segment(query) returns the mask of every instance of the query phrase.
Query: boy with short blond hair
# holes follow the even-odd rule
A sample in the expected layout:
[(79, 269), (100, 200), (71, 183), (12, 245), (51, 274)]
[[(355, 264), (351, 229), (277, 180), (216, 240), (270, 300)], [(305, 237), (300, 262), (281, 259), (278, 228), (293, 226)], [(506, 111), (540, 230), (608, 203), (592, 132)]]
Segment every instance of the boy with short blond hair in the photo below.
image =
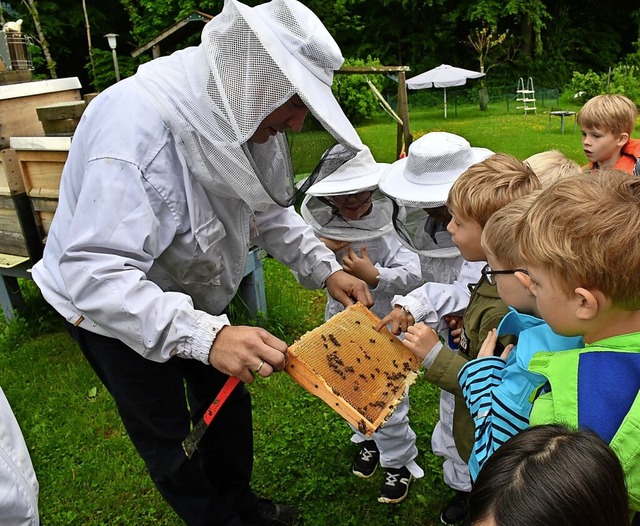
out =
[(583, 335), (586, 348), (550, 353), (535, 353), (528, 370), (544, 375), (548, 380), (548, 391), (535, 400), (530, 419), (532, 425), (556, 422), (593, 429), (617, 452), (626, 473), (631, 510), (640, 511), (640, 449), (637, 436), (640, 422), (640, 259), (640, 179), (617, 170), (583, 175), (578, 186), (571, 180), (560, 181), (542, 193), (525, 215), (518, 229), (518, 248), (529, 272), (539, 313), (556, 333), (563, 335)]
[(638, 115), (638, 110), (634, 102), (622, 95), (616, 94), (608, 94), (595, 96), (586, 103), (577, 115), (577, 123), (581, 128), (583, 149), (590, 164), (585, 168), (589, 171), (605, 168), (613, 168), (622, 170), (628, 173), (632, 173), (640, 156), (640, 140), (631, 138)]
[[(488, 264), (483, 271), (489, 282), (496, 285), (499, 296), (510, 308), (498, 327), (490, 332), (483, 344), (476, 360), (469, 361), (461, 370), (458, 378), (465, 400), (475, 424), (475, 439), (469, 462), (470, 473), (473, 480), (477, 478), (479, 471), (492, 454), (507, 440), (528, 427), (532, 393), (546, 382), (543, 376), (526, 370), (533, 353), (542, 349), (556, 350), (582, 347), (582, 338), (568, 338), (555, 335), (544, 321), (538, 315), (535, 298), (529, 290), (531, 282), (517, 248), (517, 230), (519, 222), (526, 213), (541, 191), (536, 191), (507, 205), (493, 214), (483, 229), (481, 242)], [(508, 334), (514, 335), (518, 340), (516, 347), (507, 346), (504, 352), (494, 355), (497, 338)]]
[[(379, 327), (391, 322), (393, 331), (408, 327), (403, 344), (422, 360), (426, 370), (425, 379), (456, 396), (453, 419), (453, 434), (456, 448), (463, 461), (468, 462), (474, 440), (474, 423), (463, 400), (457, 376), (463, 365), (476, 357), (487, 332), (497, 326), (508, 310), (500, 298), (494, 285), (489, 284), (483, 275), (473, 289), (469, 303), (463, 315), (459, 349), (454, 351), (443, 345), (434, 330), (423, 323), (416, 323), (412, 315), (397, 308), (380, 322)], [(449, 193), (447, 206), (453, 218), (447, 228), (465, 261), (485, 261), (486, 257), (480, 243), (482, 230), (492, 214), (514, 200), (541, 188), (539, 180), (530, 168), (513, 156), (505, 154), (495, 154), (467, 169), (454, 183)], [(505, 346), (512, 341), (511, 336), (500, 339)], [(466, 500), (466, 495), (459, 494), (460, 501)]]
[(541, 184), (545, 187), (549, 186), (558, 179), (583, 173), (578, 163), (571, 159), (565, 154), (558, 150), (547, 150), (530, 156), (524, 160), (525, 164), (529, 165), (540, 180)]
[(481, 236), (481, 245), (487, 257), (498, 258), (500, 262), (512, 267), (522, 266), (522, 262), (516, 241), (516, 229), (517, 223), (529, 209), (542, 190), (537, 190), (515, 200), (494, 213), (486, 224)]
[(497, 153), (470, 167), (454, 184), (449, 194), (447, 205), (450, 211), (455, 210), (457, 215), (473, 221), (483, 227), (494, 212), (516, 199), (533, 191), (540, 188), (540, 182), (532, 169), (511, 155), (502, 153)]

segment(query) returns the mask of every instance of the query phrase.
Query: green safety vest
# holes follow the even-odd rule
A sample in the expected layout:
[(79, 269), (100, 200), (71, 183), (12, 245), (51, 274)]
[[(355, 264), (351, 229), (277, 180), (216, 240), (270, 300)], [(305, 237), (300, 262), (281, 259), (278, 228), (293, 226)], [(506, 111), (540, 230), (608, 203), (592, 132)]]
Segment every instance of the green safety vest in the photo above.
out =
[[(625, 473), (631, 510), (640, 511), (640, 351), (592, 347), (566, 351), (536, 353), (530, 362), (529, 369), (545, 376), (548, 380), (547, 390), (535, 400), (530, 418), (530, 425), (563, 423), (573, 428), (586, 427), (598, 433), (617, 454)], [(623, 336), (604, 340), (598, 343), (634, 344), (638, 349), (638, 336), (636, 332), (633, 343)]]

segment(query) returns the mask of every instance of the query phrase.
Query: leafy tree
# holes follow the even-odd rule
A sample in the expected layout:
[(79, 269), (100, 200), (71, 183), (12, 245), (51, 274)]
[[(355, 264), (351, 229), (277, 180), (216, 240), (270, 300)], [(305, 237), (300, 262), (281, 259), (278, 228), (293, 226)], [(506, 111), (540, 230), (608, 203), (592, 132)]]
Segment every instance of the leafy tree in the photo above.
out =
[(51, 78), (57, 78), (56, 68), (56, 64), (51, 55), (48, 42), (43, 30), (37, 5), (35, 0), (22, 0), (24, 5), (25, 5), (30, 16), (33, 21), (39, 43), (42, 49)]
[[(384, 80), (380, 74), (339, 74), (334, 76), (334, 83), (332, 87), (333, 92), (348, 118), (355, 123), (361, 122), (371, 117), (378, 108), (380, 103), (378, 99), (370, 87), (369, 83), (373, 84), (378, 91), (383, 90), (384, 84)], [(380, 60), (369, 57), (365, 60), (361, 59), (347, 59), (344, 66), (380, 66)]]
[[(502, 62), (505, 45), (495, 46), (486, 58), (485, 70), (492, 66), (491, 77), (486, 79), (486, 86), (513, 83), (522, 75), (535, 77), (537, 85), (561, 86), (570, 80), (573, 72), (606, 72), (628, 55), (635, 56), (640, 24), (640, 4), (627, 2), (610, 3), (603, 9), (600, 0), (376, 0), (301, 0), (321, 18), (341, 47), (344, 57), (376, 57), (383, 65), (405, 65), (411, 68), (410, 76), (444, 63), (475, 69), (481, 56), (472, 46), (461, 45), (478, 28), (487, 27), (497, 35), (508, 33), (519, 54), (509, 63)], [(49, 57), (42, 47), (33, 54), (37, 66), (36, 75), (52, 76), (51, 64), (58, 76), (78, 76), (86, 88), (92, 83), (89, 47), (109, 51), (104, 33), (118, 33), (118, 61), (128, 61), (130, 52), (194, 10), (216, 15), (223, 7), (224, 0), (37, 0), (0, 0), (0, 22), (24, 18), (23, 31), (48, 44)], [(106, 61), (97, 66), (96, 77), (107, 78), (112, 72), (113, 65)], [(41, 31), (36, 26), (28, 6), (36, 6)], [(266, 0), (240, 0), (252, 7)]]
[[(505, 45), (510, 35), (508, 29), (503, 33), (498, 34), (497, 29), (485, 26), (478, 28), (467, 36), (467, 40), (465, 44), (469, 45), (476, 53), (478, 57), (481, 73), (487, 73), (490, 68), (498, 64), (501, 60), (497, 58), (490, 61), (490, 58), (497, 57), (500, 51), (504, 61), (511, 58), (511, 50), (508, 43)], [(486, 111), (488, 108), (488, 94), (484, 78), (480, 79), (479, 102), (481, 111)]]

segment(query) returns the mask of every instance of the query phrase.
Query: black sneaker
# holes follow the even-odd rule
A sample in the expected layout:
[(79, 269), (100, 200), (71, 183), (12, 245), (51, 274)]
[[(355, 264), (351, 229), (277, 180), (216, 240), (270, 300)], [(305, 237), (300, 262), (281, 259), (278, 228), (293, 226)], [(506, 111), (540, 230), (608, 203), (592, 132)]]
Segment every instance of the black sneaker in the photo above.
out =
[(442, 523), (448, 526), (458, 526), (464, 523), (468, 516), (468, 504), (469, 492), (457, 491), (455, 495), (444, 508), (440, 516), (440, 519)]
[(256, 507), (260, 522), (259, 523), (260, 526), (293, 526), (301, 524), (301, 521), (299, 511), (295, 508), (280, 504), (275, 503), (267, 499), (260, 498)]
[(382, 487), (378, 502), (391, 504), (400, 502), (405, 499), (408, 494), (409, 486), (412, 477), (410, 471), (405, 467), (397, 469), (395, 468), (386, 468), (386, 474), (385, 481)]
[(378, 464), (380, 455), (378, 448), (373, 440), (369, 440), (362, 443), (361, 449), (356, 456), (352, 465), (352, 473), (361, 478), (370, 478), (374, 473)]

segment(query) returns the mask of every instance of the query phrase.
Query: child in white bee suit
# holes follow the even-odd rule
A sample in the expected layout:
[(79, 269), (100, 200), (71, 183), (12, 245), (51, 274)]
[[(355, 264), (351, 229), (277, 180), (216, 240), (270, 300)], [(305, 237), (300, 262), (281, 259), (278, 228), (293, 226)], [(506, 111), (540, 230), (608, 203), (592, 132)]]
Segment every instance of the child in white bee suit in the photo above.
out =
[[(388, 313), (391, 299), (396, 295), (407, 293), (421, 283), (420, 261), (417, 255), (402, 245), (395, 234), (391, 223), (392, 203), (377, 190), (378, 178), (388, 165), (377, 163), (366, 146), (354, 156), (339, 144), (326, 152), (318, 177), (319, 181), (310, 187), (301, 207), (301, 215), (313, 228), (316, 234), (335, 254), (345, 271), (365, 281), (369, 286), (375, 302), (371, 310), (379, 316)], [(418, 452), (415, 432), (410, 428), (408, 414), (410, 404), (406, 395), (385, 425), (369, 438), (354, 429), (352, 441), (362, 444), (352, 466), (352, 473), (365, 479), (372, 476), (378, 463), (387, 471), (378, 500), (383, 503), (398, 503), (407, 496), (411, 478), (423, 477), (423, 471), (415, 462)], [(328, 295), (325, 320), (343, 310), (344, 306)]]
[[(466, 308), (470, 298), (470, 285), (478, 282), (485, 262), (469, 262), (464, 259), (451, 239), (447, 226), (451, 218), (446, 206), (449, 191), (458, 177), (469, 167), (491, 155), (491, 151), (484, 148), (471, 147), (467, 139), (445, 132), (431, 132), (411, 143), (407, 157), (396, 161), (381, 177), (378, 188), (394, 202), (393, 225), (402, 243), (420, 256), (424, 284), (402, 297), (392, 299), (393, 310), (385, 315), (382, 321), (395, 334), (406, 331), (407, 326), (421, 321), (435, 329), (453, 348), (457, 348), (450, 336), (450, 327)], [(440, 519), (445, 524), (456, 524), (463, 521), (467, 513), (466, 501), (471, 488), (471, 481), (467, 465), (457, 452), (453, 438), (453, 395), (441, 390), (439, 420), (432, 434), (432, 449), (434, 454), (446, 458), (443, 467), (445, 483), (456, 491), (455, 496), (442, 511)]]

